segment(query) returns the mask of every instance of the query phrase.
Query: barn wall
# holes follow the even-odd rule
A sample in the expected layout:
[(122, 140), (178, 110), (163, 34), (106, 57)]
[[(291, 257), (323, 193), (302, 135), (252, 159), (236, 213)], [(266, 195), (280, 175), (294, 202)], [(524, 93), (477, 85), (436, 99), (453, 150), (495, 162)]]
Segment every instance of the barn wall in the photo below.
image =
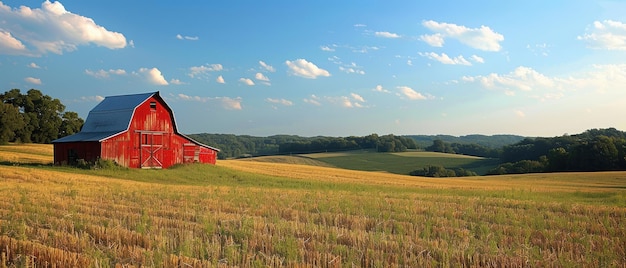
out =
[[(121, 165), (133, 168), (148, 167), (167, 168), (178, 163), (188, 163), (193, 162), (210, 163), (215, 164), (216, 152), (208, 148), (200, 146), (194, 143), (194, 150), (199, 152), (199, 156), (193, 161), (189, 161), (189, 157), (185, 158), (184, 153), (186, 146), (192, 142), (186, 138), (175, 133), (175, 129), (173, 119), (171, 112), (160, 98), (151, 97), (136, 108), (128, 131), (106, 140), (102, 142), (102, 158), (114, 160)], [(151, 104), (156, 102), (156, 106)]]
[(54, 165), (61, 165), (74, 164), (78, 159), (82, 159), (86, 161), (91, 162), (97, 160), (100, 155), (100, 144), (97, 142), (72, 142), (68, 143), (53, 143), (54, 151)]

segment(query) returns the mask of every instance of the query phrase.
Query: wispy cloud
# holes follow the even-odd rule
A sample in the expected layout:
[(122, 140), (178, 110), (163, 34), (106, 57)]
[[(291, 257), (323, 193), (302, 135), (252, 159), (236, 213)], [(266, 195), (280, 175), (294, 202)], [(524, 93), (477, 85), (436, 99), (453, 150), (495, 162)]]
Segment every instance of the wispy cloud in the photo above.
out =
[(280, 104), (284, 106), (292, 106), (293, 104), (293, 102), (285, 99), (280, 99), (266, 98), (266, 101), (270, 103), (276, 104)]
[(182, 40), (186, 40), (195, 41), (199, 40), (199, 37), (197, 36), (184, 36), (180, 34), (177, 34), (176, 37), (177, 39)]
[(585, 41), (589, 48), (596, 49), (619, 50), (626, 50), (626, 24), (619, 21), (607, 20), (602, 21), (595, 21), (592, 26), (587, 29), (585, 34), (577, 37), (578, 40)]
[(205, 64), (207, 65), (196, 66), (190, 67), (189, 70), (190, 71), (188, 75), (192, 78), (196, 78), (203, 77), (207, 75), (207, 73), (211, 72), (222, 71), (224, 67), (220, 64)]
[(171, 79), (169, 83), (171, 84), (178, 85), (184, 85), (185, 83), (178, 79)]
[(400, 38), (401, 36), (395, 33), (388, 32), (384, 31), (385, 32), (375, 32), (375, 36), (377, 37), (388, 38)]
[(304, 59), (299, 59), (291, 61), (287, 60), (285, 63), (288, 67), (291, 74), (302, 77), (310, 79), (315, 79), (321, 76), (326, 77), (331, 76), (329, 72), (325, 70), (320, 68), (314, 64)]
[(443, 64), (456, 65), (462, 65), (471, 66), (472, 64), (461, 55), (458, 56), (453, 58), (450, 58), (447, 54), (443, 53), (440, 55), (436, 53), (432, 52), (428, 53), (419, 53), (419, 55), (423, 56), (428, 58), (439, 62)]
[(222, 75), (221, 75), (216, 78), (216, 82), (221, 84), (225, 84), (225, 81)]
[(384, 93), (390, 93), (390, 91), (384, 88), (383, 87), (382, 85), (378, 85), (373, 89), (372, 90), (372, 91)]
[(33, 62), (27, 65), (29, 66), (27, 67), (35, 69), (40, 69), (41, 67), (35, 63)]
[(126, 71), (122, 69), (113, 69), (105, 70), (101, 69), (96, 71), (91, 71), (93, 70), (85, 69), (85, 74), (92, 76), (99, 79), (108, 78), (112, 75), (125, 75)]
[(256, 73), (255, 78), (255, 79), (263, 81), (269, 81), (269, 78), (264, 75), (261, 73)]
[(411, 100), (425, 100), (430, 98), (418, 92), (407, 86), (400, 86), (396, 88), (400, 91), (400, 93), (403, 95), (407, 98)]
[(579, 91), (583, 90), (604, 91), (622, 87), (626, 82), (626, 64), (611, 64), (607, 65), (593, 65), (593, 68), (587, 71), (562, 77), (553, 77), (545, 75), (529, 67), (521, 66), (510, 72), (505, 74), (492, 73), (487, 75), (471, 76), (465, 76), (460, 80), (470, 83), (477, 83), (486, 89), (499, 90), (510, 96), (516, 96), (515, 92), (525, 92), (526, 96), (537, 99), (542, 101), (558, 99), (564, 96), (566, 91)]
[(29, 83), (37, 85), (41, 85), (42, 83), (41, 79), (32, 77), (26, 77), (24, 80)]
[(263, 70), (270, 72), (274, 72), (276, 71), (274, 67), (265, 63), (264, 61), (259, 61), (259, 63)]
[(244, 84), (249, 86), (253, 86), (255, 85), (254, 81), (250, 80), (252, 79), (246, 78), (240, 78), (239, 81)]
[[(93, 44), (111, 49), (117, 49), (126, 47), (127, 43), (123, 34), (107, 30), (106, 28), (95, 23), (93, 19), (69, 12), (60, 2), (43, 1), (41, 8), (31, 8), (23, 5), (18, 8), (12, 8), (0, 2), (0, 48), (0, 53), (14, 55), (40, 56), (49, 52), (61, 55), (64, 51), (73, 51), (82, 45)], [(30, 27), (22, 27), (26, 24)], [(29, 47), (35, 48), (30, 51)]]
[(331, 52), (335, 51), (335, 48), (328, 46), (322, 46), (319, 48), (323, 51), (326, 51)]
[(209, 97), (191, 96), (183, 94), (179, 94), (175, 96), (176, 99), (186, 101), (191, 101), (205, 103), (211, 103), (220, 104), (224, 109), (231, 110), (242, 110), (242, 98), (240, 97), (235, 98), (225, 97), (215, 97), (213, 98)]
[(450, 38), (455, 39), (464, 44), (476, 49), (487, 51), (500, 51), (501, 47), (500, 42), (504, 41), (504, 36), (494, 31), (490, 28), (484, 25), (479, 28), (469, 28), (465, 26), (448, 23), (442, 23), (431, 20), (423, 21), (422, 25), (435, 33), (431, 35), (422, 35), (420, 39), (432, 46), (439, 47), (443, 47), (446, 38)]
[(320, 98), (315, 95), (312, 95), (308, 98), (303, 99), (304, 102), (310, 104), (317, 106), (321, 106)]

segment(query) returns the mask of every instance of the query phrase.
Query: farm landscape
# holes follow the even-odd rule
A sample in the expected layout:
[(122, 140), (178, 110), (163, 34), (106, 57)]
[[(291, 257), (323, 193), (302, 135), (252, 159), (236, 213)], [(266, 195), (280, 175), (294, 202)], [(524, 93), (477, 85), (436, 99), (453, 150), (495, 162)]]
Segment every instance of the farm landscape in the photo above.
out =
[(394, 174), (389, 172), (350, 170), (312, 163), (312, 157), (282, 156), (266, 162), (246, 160), (219, 160), (216, 165), (189, 164), (162, 170), (114, 168), (97, 170), (49, 166), (53, 156), (51, 145), (0, 145), (0, 259), (0, 267), (202, 267), (228, 266), (249, 267), (303, 266), (326, 267), (450, 267), (535, 267), (539, 266), (580, 267), (622, 267), (626, 262), (626, 195), (626, 172), (546, 173), (454, 178), (427, 178)]

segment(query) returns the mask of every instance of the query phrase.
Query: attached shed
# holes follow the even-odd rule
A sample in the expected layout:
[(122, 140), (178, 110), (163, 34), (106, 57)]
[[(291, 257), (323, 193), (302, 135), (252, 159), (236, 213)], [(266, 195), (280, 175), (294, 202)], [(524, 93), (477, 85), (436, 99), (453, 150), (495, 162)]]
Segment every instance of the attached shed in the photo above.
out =
[(219, 149), (200, 143), (179, 132), (176, 125), (173, 112), (157, 92), (148, 93), (107, 97), (90, 111), (85, 123), (79, 133), (52, 141), (54, 148), (54, 163), (59, 165), (76, 163), (80, 158), (91, 163), (99, 158), (112, 160), (122, 166), (134, 168), (167, 168), (175, 164), (196, 162), (215, 164)]

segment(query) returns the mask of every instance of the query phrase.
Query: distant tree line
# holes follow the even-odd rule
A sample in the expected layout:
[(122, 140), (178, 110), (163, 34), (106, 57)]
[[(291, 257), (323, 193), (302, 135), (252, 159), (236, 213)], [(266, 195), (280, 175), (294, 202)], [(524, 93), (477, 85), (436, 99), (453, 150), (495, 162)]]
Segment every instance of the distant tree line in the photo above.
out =
[(399, 152), (418, 148), (414, 140), (402, 136), (386, 135), (380, 136), (376, 134), (360, 137), (353, 136), (347, 137), (303, 137), (292, 135), (277, 135), (265, 137), (259, 137), (244, 135), (202, 133), (188, 135), (198, 141), (218, 148), (221, 150), (218, 154), (219, 159), (235, 158), (248, 156), (269, 155), (298, 153), (328, 152), (361, 149), (374, 149), (380, 152)]
[(84, 122), (76, 112), (65, 112), (65, 107), (60, 101), (42, 93), (41, 91), (34, 89), (30, 89), (26, 94), (22, 94), (19, 89), (14, 89), (0, 94), (0, 144), (4, 144), (9, 142), (38, 143), (50, 143), (52, 140), (79, 132)]
[(527, 138), (517, 143), (503, 147), (500, 158), (502, 163), (487, 174), (503, 174), (570, 171), (595, 171), (626, 170), (626, 133), (612, 128), (606, 129), (592, 129), (576, 135), (566, 135), (550, 138)]
[(492, 158), (499, 158), (502, 152), (502, 148), (492, 148), (475, 143), (450, 143), (437, 139), (433, 141), (433, 144), (425, 148), (426, 151), (439, 152), (446, 153), (459, 154)]
[(456, 177), (475, 176), (479, 175), (475, 172), (461, 168), (457, 168), (447, 169), (442, 166), (429, 165), (423, 168), (415, 170), (408, 174), (414, 176), (437, 177)]
[(487, 135), (473, 134), (471, 135), (456, 136), (446, 135), (410, 135), (404, 136), (414, 139), (419, 147), (425, 148), (433, 144), (434, 140), (440, 140), (443, 142), (450, 144), (473, 144), (492, 149), (500, 149), (505, 146), (516, 143), (524, 139), (525, 137), (517, 135), (506, 135), (502, 134), (498, 135)]
[(279, 149), (279, 154), (296, 153), (303, 153), (324, 152), (341, 151), (361, 149), (376, 149), (377, 152), (403, 152), (409, 149), (416, 149), (418, 148), (414, 140), (406, 137), (392, 135), (392, 134), (380, 136), (376, 134), (371, 134), (371, 135), (359, 137), (352, 136), (348, 137), (319, 137), (306, 140), (280, 144)]

